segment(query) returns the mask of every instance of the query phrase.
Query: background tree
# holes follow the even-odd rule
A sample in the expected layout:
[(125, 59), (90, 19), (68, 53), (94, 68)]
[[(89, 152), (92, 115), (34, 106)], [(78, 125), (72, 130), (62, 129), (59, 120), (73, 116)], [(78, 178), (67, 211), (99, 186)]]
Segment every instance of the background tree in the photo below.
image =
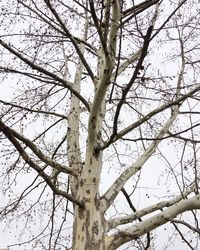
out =
[(197, 0), (172, 1), (154, 0), (139, 1), (107, 0), (103, 1), (21, 0), (6, 0), (1, 2), (0, 64), (1, 80), (1, 118), (0, 122), (1, 140), (1, 188), (5, 199), (1, 206), (0, 216), (8, 228), (18, 227), (18, 238), (15, 245), (20, 244), (37, 249), (74, 249), (114, 250), (129, 242), (130, 249), (153, 249), (157, 247), (156, 229), (167, 223), (173, 226), (171, 242), (181, 240), (189, 249), (198, 249), (199, 239), (198, 219), (197, 215), (200, 208), (199, 181), (199, 61), (199, 20)]

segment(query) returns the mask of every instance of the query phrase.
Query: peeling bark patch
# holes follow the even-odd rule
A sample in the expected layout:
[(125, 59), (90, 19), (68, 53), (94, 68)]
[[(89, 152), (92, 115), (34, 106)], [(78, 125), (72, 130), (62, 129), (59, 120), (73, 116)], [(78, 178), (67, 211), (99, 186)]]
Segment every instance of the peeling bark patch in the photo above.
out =
[(84, 186), (83, 185), (83, 180), (81, 180), (80, 183), (80, 187)]
[(85, 247), (87, 248), (84, 248), (89, 250), (91, 248), (86, 246), (88, 245), (90, 245), (91, 241), (91, 239), (90, 234), (88, 229), (90, 225), (90, 211), (86, 211), (86, 219), (84, 225), (85, 223), (86, 233), (86, 245)]
[(99, 231), (98, 228), (98, 222), (96, 220), (93, 225), (92, 231), (93, 231), (97, 236)]
[(100, 130), (97, 134), (97, 139), (100, 140), (101, 138), (101, 132)]
[(86, 190), (86, 193), (89, 194), (90, 194), (90, 190)]
[(101, 204), (101, 203), (99, 198), (96, 196), (94, 202), (95, 200), (95, 206), (99, 212)]
[(97, 159), (100, 152), (99, 148), (96, 147), (93, 152), (94, 157)]
[(94, 129), (96, 128), (96, 124), (95, 120), (96, 120), (94, 116), (93, 116), (91, 120), (93, 130)]
[(84, 210), (80, 208), (79, 209), (79, 217), (82, 221), (85, 217)]

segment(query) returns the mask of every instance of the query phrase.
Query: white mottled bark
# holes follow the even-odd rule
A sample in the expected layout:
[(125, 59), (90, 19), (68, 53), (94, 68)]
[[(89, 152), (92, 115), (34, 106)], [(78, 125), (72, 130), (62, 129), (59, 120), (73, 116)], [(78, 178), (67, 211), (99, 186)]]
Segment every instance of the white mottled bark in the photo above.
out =
[[(67, 142), (67, 152), (68, 166), (60, 164), (46, 155), (30, 140), (7, 126), (0, 120), (0, 130), (14, 146), (26, 163), (40, 175), (56, 195), (63, 197), (71, 201), (74, 207), (74, 217), (72, 250), (114, 250), (127, 242), (135, 239), (172, 220), (178, 215), (192, 209), (200, 209), (200, 194), (188, 199), (188, 195), (195, 194), (200, 178), (196, 175), (195, 183), (188, 187), (179, 195), (169, 200), (160, 202), (139, 210), (126, 216), (116, 217), (106, 221), (104, 214), (114, 202), (128, 180), (136, 174), (156, 151), (159, 144), (168, 133), (179, 113), (179, 105), (200, 90), (198, 86), (184, 94), (187, 89), (186, 84), (180, 93), (182, 80), (185, 68), (184, 52), (181, 48), (182, 66), (177, 83), (176, 92), (169, 91), (170, 96), (174, 95), (174, 99), (159, 106), (132, 123), (125, 127), (118, 125), (121, 120), (122, 105), (132, 104), (128, 101), (130, 91), (134, 91), (134, 84), (149, 88), (157, 88), (145, 85), (139, 73), (146, 63), (146, 57), (150, 43), (155, 36), (163, 27), (154, 29), (154, 25), (158, 15), (158, 8), (162, 1), (146, 0), (128, 10), (123, 10), (124, 1), (116, 0), (94, 1), (90, 0), (80, 3), (76, 2), (82, 11), (77, 11), (83, 21), (85, 10), (85, 33), (82, 39), (76, 37), (69, 31), (68, 26), (57, 11), (59, 5), (54, 8), (54, 1), (44, 0), (45, 5), (56, 20), (51, 25), (56, 25), (56, 29), (64, 38), (64, 43), (70, 42), (74, 49), (76, 55), (72, 56), (72, 60), (77, 60), (77, 67), (73, 83), (66, 80), (68, 66), (66, 62), (63, 78), (37, 64), (24, 54), (7, 43), (0, 39), (0, 45), (40, 74), (36, 74), (36, 79), (43, 79), (43, 75), (48, 77), (53, 81), (69, 90), (71, 94), (69, 111), (68, 116), (45, 111), (23, 108), (14, 102), (11, 106), (23, 110), (54, 115), (67, 120), (68, 129), (63, 137)], [(165, 123), (160, 125), (160, 129), (151, 143), (135, 162), (131, 162), (129, 166), (108, 189), (100, 198), (99, 189), (102, 167), (103, 151), (118, 140), (147, 122), (156, 115), (171, 108), (171, 115)], [(112, 132), (105, 143), (102, 139), (102, 133), (105, 116), (107, 93), (109, 96), (111, 82), (116, 88), (113, 97), (113, 105), (109, 114), (114, 117)], [(80, 146), (80, 114), (82, 105), (85, 110), (89, 111), (89, 119), (87, 129), (87, 136), (86, 148), (83, 165)], [(143, 27), (132, 25), (137, 19), (136, 11), (142, 11), (153, 4), (157, 4), (151, 23), (144, 34), (147, 24)], [(119, 43), (119, 56), (116, 64), (117, 41), (123, 40), (123, 30), (127, 28), (128, 36), (132, 33), (132, 27), (137, 36), (133, 43), (137, 44), (137, 50), (124, 52), (122, 48), (126, 43)], [(93, 83), (95, 89), (91, 106), (81, 93), (81, 83), (83, 78)], [(134, 69), (130, 81), (118, 83), (118, 76), (130, 66)], [(59, 187), (57, 176), (61, 173), (65, 173), (69, 179), (66, 186), (70, 185), (70, 190)], [(33, 160), (26, 151), (26, 146), (43, 163), (42, 167)], [(98, 60), (97, 68), (93, 70), (92, 61), (86, 61), (90, 57), (90, 51)], [(133, 222), (132, 226), (120, 230), (116, 227)], [(92, 34), (97, 34), (97, 41), (86, 34), (92, 30)], [(52, 174), (45, 172), (44, 164), (51, 168)], [(130, 30), (126, 27), (129, 15), (133, 17), (130, 20)], [(119, 27), (123, 28), (122, 33), (118, 34)], [(101, 46), (95, 48), (99, 39)], [(142, 216), (148, 216), (147, 220), (143, 220)], [(5, 106), (9, 103), (0, 100)], [(26, 7), (24, 1), (18, 1)], [(124, 20), (120, 15), (128, 17)], [(137, 224), (133, 221), (141, 219)], [(132, 54), (127, 59), (127, 53)], [(135, 39), (134, 34), (129, 37)], [(43, 14), (38, 11), (39, 17)], [(75, 9), (69, 9), (76, 13)], [(111, 234), (111, 230), (115, 230), (113, 234)], [(143, 39), (143, 44), (139, 41)], [(85, 53), (86, 48), (89, 53)], [(188, 89), (193, 87), (188, 85)], [(52, 235), (54, 229), (52, 225)]]
[(200, 195), (198, 194), (192, 198), (183, 200), (178, 203), (177, 203), (163, 211), (139, 223), (129, 227), (124, 230), (120, 230), (109, 238), (106, 243), (106, 249), (109, 250), (114, 250), (118, 247), (127, 242), (131, 240), (136, 239), (141, 236), (148, 232), (149, 232), (158, 227), (170, 221), (178, 215), (187, 211), (194, 209), (199, 209), (200, 207)]
[(102, 166), (102, 151), (99, 149), (102, 143), (102, 124), (105, 112), (105, 95), (110, 83), (110, 78), (111, 78), (114, 65), (116, 48), (118, 28), (120, 13), (119, 1), (113, 1), (112, 4), (109, 0), (107, 3), (107, 9), (112, 8), (112, 14), (108, 43), (106, 37), (105, 40), (106, 48), (102, 44), (98, 55), (99, 60), (98, 64), (99, 66), (97, 78), (94, 83), (95, 89), (95, 94), (90, 113), (88, 125), (88, 131), (87, 146), (85, 160), (85, 165), (81, 173), (81, 174), (77, 191), (77, 198), (85, 203), (85, 209), (82, 209), (77, 206), (75, 208), (74, 235), (73, 233), (73, 250), (89, 250), (106, 250), (104, 238), (105, 231), (105, 221), (99, 194), (99, 189), (100, 177)]
[(123, 172), (117, 179), (104, 195), (104, 199), (105, 203), (104, 211), (106, 211), (113, 202), (118, 194), (129, 179), (131, 177), (138, 172), (145, 163), (152, 155), (155, 152), (158, 145), (163, 137), (168, 131), (171, 125), (172, 125), (178, 114), (178, 108), (174, 113), (169, 119), (160, 131), (158, 135), (155, 139), (144, 152), (138, 159), (138, 160)]
[[(116, 217), (108, 221), (108, 231), (120, 225), (126, 224), (134, 221), (144, 216), (152, 213), (153, 212), (163, 209), (167, 207), (172, 207), (170, 206), (174, 205), (182, 200), (187, 198), (188, 195), (195, 191), (196, 187), (196, 182), (195, 182), (190, 186), (185, 190), (185, 191), (173, 198), (169, 200), (163, 201), (157, 203), (139, 210), (129, 215), (125, 216)], [(196, 178), (199, 180), (200, 180), (200, 176)]]

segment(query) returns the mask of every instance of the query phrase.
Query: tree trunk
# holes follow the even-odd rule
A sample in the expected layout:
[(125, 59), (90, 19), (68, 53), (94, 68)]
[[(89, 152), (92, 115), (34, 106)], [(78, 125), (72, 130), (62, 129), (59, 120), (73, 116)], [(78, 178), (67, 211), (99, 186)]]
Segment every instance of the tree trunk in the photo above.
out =
[(92, 200), (87, 202), (86, 201), (85, 207), (86, 205), (85, 209), (81, 209), (77, 207), (76, 207), (75, 211), (73, 239), (73, 245), (72, 249), (75, 250), (105, 250), (104, 233), (104, 225), (103, 220), (98, 202), (98, 200)]
[(102, 165), (102, 154), (100, 153), (97, 154), (94, 149), (94, 147), (88, 147), (86, 155), (86, 164), (84, 169), (83, 169), (81, 181), (79, 182), (79, 186), (77, 194), (77, 198), (84, 201), (85, 208), (75, 207), (73, 233), (73, 250), (105, 250), (104, 234), (105, 230), (105, 224), (104, 217), (101, 211), (101, 204), (98, 191), (99, 189), (99, 178)]

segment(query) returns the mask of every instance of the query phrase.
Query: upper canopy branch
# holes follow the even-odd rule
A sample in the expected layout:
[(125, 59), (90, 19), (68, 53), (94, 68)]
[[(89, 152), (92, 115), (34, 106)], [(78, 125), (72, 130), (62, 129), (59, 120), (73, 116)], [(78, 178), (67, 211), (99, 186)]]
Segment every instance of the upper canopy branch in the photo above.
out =
[(181, 105), (187, 98), (191, 97), (196, 93), (200, 91), (200, 86), (199, 86), (195, 88), (187, 93), (188, 94), (183, 95), (175, 100), (168, 103), (164, 104), (150, 112), (137, 121), (130, 125), (124, 129), (118, 132), (114, 137), (112, 141), (110, 139), (106, 141), (102, 149), (104, 149), (110, 146), (110, 145), (130, 132), (134, 129), (150, 119), (151, 118), (157, 114), (167, 109), (177, 105)]
[(137, 64), (133, 74), (129, 82), (124, 88), (122, 91), (121, 99), (117, 105), (113, 123), (113, 130), (112, 134), (106, 144), (108, 144), (104, 147), (106, 147), (112, 143), (114, 139), (117, 134), (118, 121), (120, 113), (122, 107), (125, 102), (126, 97), (129, 91), (138, 75), (139, 70), (140, 70), (147, 53), (148, 48), (150, 40), (151, 35), (153, 30), (153, 26), (150, 26), (147, 31), (145, 38), (144, 36), (144, 41), (140, 57)]
[(57, 113), (49, 111), (42, 110), (25, 107), (14, 103), (4, 101), (0, 99), (0, 104), (1, 102), (4, 106), (5, 105), (17, 108), (23, 110), (33, 113), (37, 113), (50, 115), (62, 118), (67, 120), (67, 116), (62, 114)]
[(128, 22), (139, 14), (141, 13), (152, 6), (159, 2), (161, 0), (147, 0), (143, 2), (136, 5), (132, 5), (134, 6), (124, 11), (123, 11), (122, 15), (123, 13), (121, 25), (123, 25)]
[(119, 1), (117, 0), (118, 1), (113, 1), (112, 6), (112, 18), (109, 36), (108, 47), (108, 56), (104, 53), (102, 53), (102, 49), (100, 49), (99, 54), (99, 78), (96, 86), (96, 90), (94, 100), (92, 104), (89, 121), (89, 141), (94, 141), (95, 136), (95, 132), (94, 127), (96, 130), (98, 126), (96, 126), (103, 115), (104, 111), (102, 113), (101, 110), (103, 101), (104, 103), (106, 92), (110, 83), (111, 78), (113, 70), (115, 58), (117, 42), (118, 27), (120, 18), (120, 10)]
[(86, 60), (77, 43), (73, 36), (69, 31), (64, 23), (61, 18), (57, 11), (55, 9), (50, 2), (50, 0), (44, 0), (47, 5), (59, 23), (63, 29), (68, 38), (69, 38), (75, 49), (82, 62), (86, 69), (89, 75), (93, 82), (95, 79), (95, 77), (89, 65)]
[(139, 11), (139, 13), (143, 11), (151, 6), (156, 4), (156, 3), (160, 1), (158, 0), (147, 0), (145, 1), (144, 1), (136, 5), (134, 5), (128, 9), (122, 12), (123, 16), (124, 17), (130, 14), (137, 12), (138, 13)]
[(1, 45), (6, 49), (16, 56), (25, 63), (33, 69), (38, 71), (54, 79), (54, 80), (59, 82), (63, 84), (63, 86), (70, 90), (86, 107), (88, 110), (88, 111), (90, 110), (90, 106), (83, 96), (78, 93), (72, 86), (68, 84), (69, 83), (55, 74), (49, 71), (38, 65), (37, 65), (33, 62), (27, 58), (20, 52), (19, 52), (6, 43), (1, 39), (0, 40), (0, 45)]
[(101, 42), (101, 44), (103, 48), (103, 50), (106, 56), (108, 55), (106, 40), (104, 39), (102, 31), (102, 27), (101, 27), (98, 19), (96, 13), (93, 1), (91, 0), (89, 0), (90, 8), (92, 17), (96, 28)]
[[(0, 67), (0, 73), (3, 72), (10, 73), (14, 73), (26, 76), (33, 79), (38, 81), (41, 82), (55, 85), (61, 87), (66, 88), (63, 86), (64, 85), (58, 82), (55, 82), (55, 80), (49, 77), (42, 75), (32, 73), (34, 72), (22, 71), (20, 70), (7, 67)], [(68, 81), (65, 82), (69, 85), (72, 85), (72, 82)]]
[[(31, 7), (24, 2), (25, 1), (18, 0), (18, 2), (35, 14), (36, 14), (36, 16), (40, 18), (43, 22), (47, 24), (51, 27), (56, 31), (62, 35), (62, 41), (64, 40), (63, 37), (64, 36), (66, 36), (66, 32), (61, 29), (60, 30), (60, 25), (53, 20), (48, 16), (43, 13), (40, 9), (38, 9), (36, 4), (34, 3), (36, 9), (31, 8)], [(73, 35), (74, 40), (78, 42), (76, 43), (80, 43), (85, 44), (90, 52), (96, 55), (96, 49), (90, 44), (78, 37), (74, 36)], [(33, 33), (32, 36), (39, 36), (39, 34), (37, 34), (37, 35)], [(6, 36), (10, 36), (10, 33), (9, 35)], [(64, 2), (63, 5), (65, 5)], [(44, 36), (44, 34), (41, 35)], [(21, 35), (23, 34), (18, 34)]]

